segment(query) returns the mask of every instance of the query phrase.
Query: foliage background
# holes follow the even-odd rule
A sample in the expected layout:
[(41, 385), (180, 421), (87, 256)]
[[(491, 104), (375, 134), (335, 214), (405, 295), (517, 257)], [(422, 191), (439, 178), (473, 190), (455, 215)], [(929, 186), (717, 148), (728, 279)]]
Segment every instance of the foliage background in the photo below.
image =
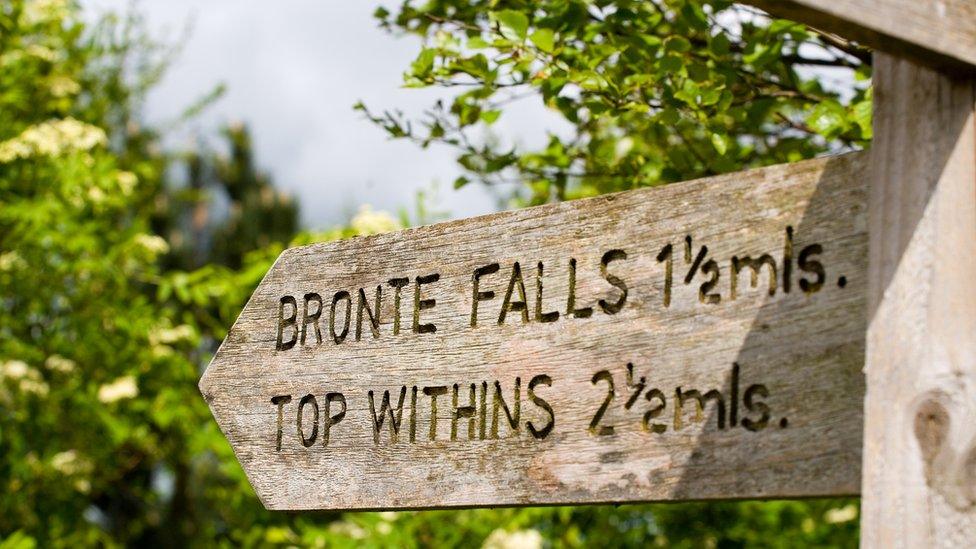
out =
[[(271, 177), (257, 168), (247, 127), (235, 124), (189, 151), (166, 150), (160, 143), (171, 128), (148, 127), (141, 117), (144, 96), (160, 79), (175, 51), (150, 39), (137, 10), (87, 23), (78, 4), (65, 0), (0, 0), (0, 486), (0, 547), (104, 545), (517, 546), (848, 546), (857, 542), (857, 501), (741, 502), (351, 514), (274, 514), (262, 509), (195, 387), (200, 372), (258, 281), (284, 246), (386, 231), (437, 219), (425, 202), (397, 218), (364, 208), (345, 226), (318, 235), (299, 232), (296, 201), (276, 190)], [(870, 139), (869, 54), (853, 44), (719, 0), (587, 1), (429, 0), (376, 11), (377, 24), (389, 33), (419, 35), (425, 43), (404, 75), (404, 85), (457, 91), (414, 117), (383, 106), (355, 106), (394, 139), (453, 148), (466, 173), (454, 186), (516, 182), (511, 204), (522, 206), (659, 184), (862, 146)], [(571, 137), (554, 136), (540, 149), (516, 149), (491, 131), (512, 100), (528, 97), (545, 103), (575, 128)], [(849, 70), (852, 84), (841, 90), (825, 87), (811, 66)], [(186, 110), (179, 123), (191, 118), (220, 96), (219, 87)]]

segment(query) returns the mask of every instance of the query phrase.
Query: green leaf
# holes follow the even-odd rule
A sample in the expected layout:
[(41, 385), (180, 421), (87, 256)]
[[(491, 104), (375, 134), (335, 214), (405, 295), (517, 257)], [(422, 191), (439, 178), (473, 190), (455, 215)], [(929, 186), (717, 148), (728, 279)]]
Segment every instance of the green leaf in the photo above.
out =
[(753, 51), (745, 55), (742, 59), (756, 67), (763, 67), (779, 58), (781, 54), (783, 43), (782, 41), (775, 41), (771, 43), (756, 43)]
[(542, 51), (548, 53), (553, 53), (555, 46), (555, 39), (554, 32), (550, 29), (541, 28), (533, 32), (529, 39)]
[(664, 45), (666, 51), (673, 52), (687, 52), (691, 50), (691, 42), (685, 37), (675, 35), (677, 36), (672, 36), (666, 39)]
[(869, 98), (853, 105), (852, 109), (853, 121), (857, 124), (861, 131), (861, 137), (864, 139), (871, 139), (873, 135), (872, 122), (872, 100)]
[(711, 137), (711, 141), (715, 149), (719, 155), (724, 155), (727, 150), (727, 144), (724, 136), (718, 133), (712, 133), (710, 137)]
[(477, 50), (480, 49), (485, 49), (490, 46), (488, 42), (484, 40), (481, 36), (475, 36), (468, 39), (466, 44), (469, 49)]
[(658, 61), (658, 66), (660, 70), (669, 73), (679, 72), (683, 65), (682, 58), (675, 56), (669, 55), (662, 58)]
[(721, 87), (714, 87), (701, 90), (700, 101), (701, 106), (707, 106), (716, 105), (722, 97), (722, 93), (723, 91)]
[(514, 10), (501, 10), (492, 14), (499, 25), (502, 35), (511, 40), (523, 40), (526, 38), (529, 22), (527, 17), (524, 13)]
[(433, 67), (437, 54), (436, 50), (429, 48), (423, 48), (415, 60), (411, 63), (411, 75), (415, 77), (422, 78), (428, 75)]
[(712, 53), (718, 56), (723, 56), (729, 53), (730, 49), (730, 42), (725, 33), (720, 33), (711, 38), (709, 46)]
[(489, 111), (485, 111), (480, 114), (480, 119), (489, 125), (493, 124), (497, 120), (501, 114), (501, 110), (493, 110)]
[(669, 125), (674, 124), (678, 122), (680, 118), (680, 114), (678, 110), (673, 108), (667, 108), (660, 113), (659, 118), (662, 122)]
[(832, 138), (836, 137), (843, 132), (846, 126), (846, 111), (842, 105), (835, 101), (831, 100), (825, 100), (816, 106), (811, 112), (807, 119), (807, 123), (812, 129), (828, 138)]
[(767, 29), (767, 32), (774, 34), (779, 34), (785, 31), (792, 30), (804, 30), (804, 26), (793, 21), (782, 19), (776, 19), (771, 23)]
[(454, 180), (453, 185), (453, 189), (459, 189), (471, 182), (467, 177), (463, 176), (459, 176)]
[(696, 82), (702, 82), (708, 79), (709, 75), (708, 68), (704, 63), (693, 62), (687, 65), (687, 70), (689, 78), (690, 78)]
[(701, 89), (691, 80), (689, 79), (684, 81), (682, 89), (674, 94), (675, 98), (685, 102), (691, 107), (695, 107), (699, 105), (701, 101)]

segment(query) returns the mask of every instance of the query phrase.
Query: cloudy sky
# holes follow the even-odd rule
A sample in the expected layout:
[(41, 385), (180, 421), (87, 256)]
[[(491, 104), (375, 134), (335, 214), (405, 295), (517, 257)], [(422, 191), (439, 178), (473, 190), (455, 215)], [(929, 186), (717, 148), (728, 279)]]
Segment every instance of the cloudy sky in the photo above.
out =
[[(392, 141), (351, 108), (361, 98), (371, 109), (396, 108), (418, 114), (438, 96), (439, 91), (401, 89), (401, 74), (417, 53), (419, 42), (413, 37), (396, 38), (378, 29), (371, 15), (378, 1), (215, 0), (145, 0), (135, 5), (145, 16), (153, 34), (171, 42), (179, 39), (188, 23), (192, 27), (181, 54), (160, 87), (149, 98), (146, 114), (150, 121), (163, 122), (171, 119), (220, 82), (228, 86), (227, 94), (179, 138), (185, 146), (192, 134), (209, 135), (223, 122), (244, 121), (253, 129), (259, 165), (273, 175), (278, 186), (298, 197), (304, 222), (310, 228), (324, 228), (344, 221), (362, 203), (393, 212), (404, 206), (413, 208), (416, 192), (439, 182), (438, 205), (456, 218), (494, 211), (499, 203), (488, 190), (475, 184), (455, 192), (450, 185), (459, 172), (448, 148), (422, 150), (410, 143)], [(516, 104), (493, 126), (496, 132), (530, 144), (544, 140), (547, 131), (564, 131), (557, 118), (531, 99)], [(97, 11), (127, 8), (128, 0), (83, 0), (85, 6)]]

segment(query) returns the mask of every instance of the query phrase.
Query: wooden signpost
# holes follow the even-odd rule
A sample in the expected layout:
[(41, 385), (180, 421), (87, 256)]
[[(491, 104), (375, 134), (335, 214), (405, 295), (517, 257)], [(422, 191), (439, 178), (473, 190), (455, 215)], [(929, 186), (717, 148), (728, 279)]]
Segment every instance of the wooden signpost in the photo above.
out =
[(285, 251), (259, 286), (199, 383), (202, 391), (262, 502), (270, 509), (383, 509), (863, 494), (862, 544), (869, 546), (976, 546), (976, 262), (976, 4), (968, 0), (754, 0), (754, 4), (913, 60), (875, 54), (875, 141), (872, 151), (815, 160)]
[(263, 503), (274, 509), (362, 509), (851, 494), (858, 491), (866, 276), (866, 156), (855, 154), (500, 214), (377, 236), (307, 246), (285, 251), (257, 289), (200, 384)]

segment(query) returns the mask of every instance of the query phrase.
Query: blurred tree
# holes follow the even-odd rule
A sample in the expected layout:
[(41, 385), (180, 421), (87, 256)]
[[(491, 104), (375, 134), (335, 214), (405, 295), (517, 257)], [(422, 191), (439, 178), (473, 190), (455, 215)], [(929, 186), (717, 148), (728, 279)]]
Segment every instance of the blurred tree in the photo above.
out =
[(215, 152), (201, 145), (184, 154), (187, 181), (182, 188), (176, 189), (157, 213), (161, 214), (157, 227), (175, 247), (170, 257), (174, 262), (172, 266), (183, 269), (196, 269), (213, 262), (236, 269), (241, 269), (246, 253), (275, 244), (288, 243), (299, 230), (298, 206), (291, 197), (276, 189), (270, 176), (258, 169), (255, 163), (250, 132), (244, 124), (231, 124), (221, 131), (228, 153)]
[[(0, 385), (0, 533), (3, 546), (59, 546), (132, 544), (181, 545), (188, 541), (245, 540), (291, 519), (268, 514), (257, 502), (195, 387), (202, 366), (283, 243), (247, 253), (263, 244), (256, 236), (225, 255), (224, 262), (244, 265), (238, 270), (211, 264), (192, 272), (163, 269), (179, 262), (168, 254), (176, 247), (164, 238), (181, 211), (178, 188), (165, 180), (179, 158), (162, 150), (159, 131), (139, 123), (143, 96), (162, 76), (172, 52), (147, 38), (139, 14), (111, 15), (87, 24), (75, 2), (55, 0), (6, 0), (0, 4)], [(269, 181), (252, 175), (246, 136), (241, 128), (228, 133), (238, 138), (237, 157), (218, 172), (218, 180), (236, 186), (237, 199), (261, 206)], [(284, 205), (269, 242), (287, 241), (297, 222), (294, 205)], [(219, 93), (219, 89), (186, 111), (191, 116)], [(199, 237), (221, 229), (199, 225)], [(321, 235), (333, 239), (351, 231)], [(198, 204), (209, 209), (209, 202), (198, 196)]]
[[(166, 521), (166, 500), (152, 485), (165, 463), (181, 463), (174, 455), (189, 437), (189, 424), (202, 422), (207, 410), (179, 396), (181, 381), (195, 378), (197, 366), (182, 353), (195, 345), (199, 332), (162, 313), (148, 290), (159, 275), (155, 262), (169, 249), (165, 240), (149, 231), (148, 218), (161, 187), (160, 175), (167, 161), (156, 146), (157, 135), (139, 126), (135, 117), (142, 91), (155, 83), (167, 53), (143, 41), (137, 32), (138, 20), (112, 18), (87, 28), (72, 3), (7, 1), (0, 5), (0, 289), (0, 477), (4, 494), (0, 499), (0, 532), (24, 531), (43, 545), (90, 544), (134, 540)], [(182, 425), (171, 420), (182, 415), (189, 422)], [(144, 69), (129, 73), (126, 66), (140, 66)]]
[(275, 189), (268, 175), (257, 170), (254, 163), (250, 134), (244, 125), (233, 125), (225, 128), (224, 133), (230, 145), (230, 155), (225, 158), (218, 157), (216, 164), (217, 181), (225, 190), (231, 201), (229, 217), (215, 233), (213, 247), (213, 260), (234, 268), (240, 268), (245, 254), (249, 251), (266, 247), (273, 243), (283, 244), (288, 242), (298, 230), (298, 205), (288, 196)]

